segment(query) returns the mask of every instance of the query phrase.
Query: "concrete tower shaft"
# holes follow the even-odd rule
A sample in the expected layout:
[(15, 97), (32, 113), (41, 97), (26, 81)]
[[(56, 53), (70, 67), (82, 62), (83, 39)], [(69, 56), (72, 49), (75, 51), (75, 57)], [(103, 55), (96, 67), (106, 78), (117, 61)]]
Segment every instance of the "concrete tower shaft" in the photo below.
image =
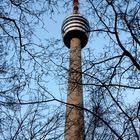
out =
[[(82, 78), (81, 61), (81, 42), (79, 38), (72, 38), (70, 42), (70, 61), (69, 72), (68, 87), (67, 104), (68, 102), (66, 113), (66, 118), (65, 135), (65, 140), (83, 140), (84, 138), (84, 113), (82, 109), (83, 107), (83, 99), (82, 82)], [(70, 104), (72, 105), (69, 105)]]
[(66, 112), (66, 117), (65, 130), (64, 139), (67, 140), (84, 140), (84, 120), (83, 101), (83, 96), (82, 81), (82, 77), (81, 58), (81, 49), (87, 45), (89, 34), (89, 29), (90, 29), (88, 21), (82, 16), (78, 13), (78, 0), (74, 0), (73, 3), (74, 7), (73, 8), (73, 15), (71, 15), (65, 19), (62, 25), (62, 34), (64, 43), (69, 49), (70, 47), (70, 63), (69, 68), (68, 87), (67, 101)]

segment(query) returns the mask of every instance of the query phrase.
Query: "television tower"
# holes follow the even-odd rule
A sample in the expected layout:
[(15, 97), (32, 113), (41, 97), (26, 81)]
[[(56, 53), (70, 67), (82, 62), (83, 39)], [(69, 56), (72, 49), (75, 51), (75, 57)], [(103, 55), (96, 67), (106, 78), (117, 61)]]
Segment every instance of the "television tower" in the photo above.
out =
[(87, 45), (89, 33), (90, 26), (89, 28), (89, 23), (84, 17), (79, 14), (78, 9), (79, 9), (78, 4), (78, 0), (73, 0), (73, 14), (67, 17), (64, 21), (62, 25), (62, 34), (64, 43), (69, 49), (70, 47), (70, 63), (69, 68), (68, 87), (67, 101), (66, 112), (66, 118), (65, 129), (64, 140), (84, 140), (84, 110), (82, 109), (83, 107), (83, 97), (82, 80), (82, 76), (81, 57), (81, 49)]

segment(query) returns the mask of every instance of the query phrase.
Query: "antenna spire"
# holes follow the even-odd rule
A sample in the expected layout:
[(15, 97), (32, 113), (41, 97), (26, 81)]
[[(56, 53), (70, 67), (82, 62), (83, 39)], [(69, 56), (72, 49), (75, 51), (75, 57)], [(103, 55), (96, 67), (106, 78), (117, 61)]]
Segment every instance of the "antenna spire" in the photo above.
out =
[(73, 0), (73, 14), (78, 14), (79, 5), (78, 4), (78, 0)]

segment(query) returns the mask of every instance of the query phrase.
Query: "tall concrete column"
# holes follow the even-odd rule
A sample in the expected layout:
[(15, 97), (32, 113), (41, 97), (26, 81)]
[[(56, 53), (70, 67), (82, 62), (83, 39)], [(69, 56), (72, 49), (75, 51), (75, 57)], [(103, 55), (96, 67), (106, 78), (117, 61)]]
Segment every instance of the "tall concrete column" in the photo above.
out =
[(81, 40), (78, 38), (72, 38), (70, 41), (70, 61), (69, 72), (68, 87), (67, 104), (71, 104), (72, 105), (67, 105), (66, 110), (66, 119), (65, 134), (64, 139), (67, 140), (84, 140), (84, 113), (82, 109), (83, 107), (83, 97), (82, 80), (81, 55)]
[(83, 101), (83, 96), (82, 81), (82, 77), (81, 58), (81, 49), (85, 47), (88, 41), (89, 34), (88, 30), (89, 32), (90, 26), (89, 28), (89, 23), (84, 17), (79, 14), (78, 13), (78, 8), (76, 4), (78, 1), (79, 0), (74, 0), (74, 11), (73, 15), (68, 16), (64, 21), (62, 25), (62, 34), (64, 43), (69, 49), (70, 47), (70, 63), (69, 70), (68, 89), (67, 101), (66, 112), (66, 117), (65, 130), (64, 139), (67, 140), (84, 140), (84, 120)]

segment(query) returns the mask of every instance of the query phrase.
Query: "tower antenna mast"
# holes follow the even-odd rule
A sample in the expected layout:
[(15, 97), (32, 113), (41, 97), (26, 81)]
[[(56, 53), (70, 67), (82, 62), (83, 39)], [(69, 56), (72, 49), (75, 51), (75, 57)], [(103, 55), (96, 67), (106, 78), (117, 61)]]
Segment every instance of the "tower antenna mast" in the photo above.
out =
[(78, 0), (73, 0), (73, 14), (78, 14), (79, 10), (79, 5)]

